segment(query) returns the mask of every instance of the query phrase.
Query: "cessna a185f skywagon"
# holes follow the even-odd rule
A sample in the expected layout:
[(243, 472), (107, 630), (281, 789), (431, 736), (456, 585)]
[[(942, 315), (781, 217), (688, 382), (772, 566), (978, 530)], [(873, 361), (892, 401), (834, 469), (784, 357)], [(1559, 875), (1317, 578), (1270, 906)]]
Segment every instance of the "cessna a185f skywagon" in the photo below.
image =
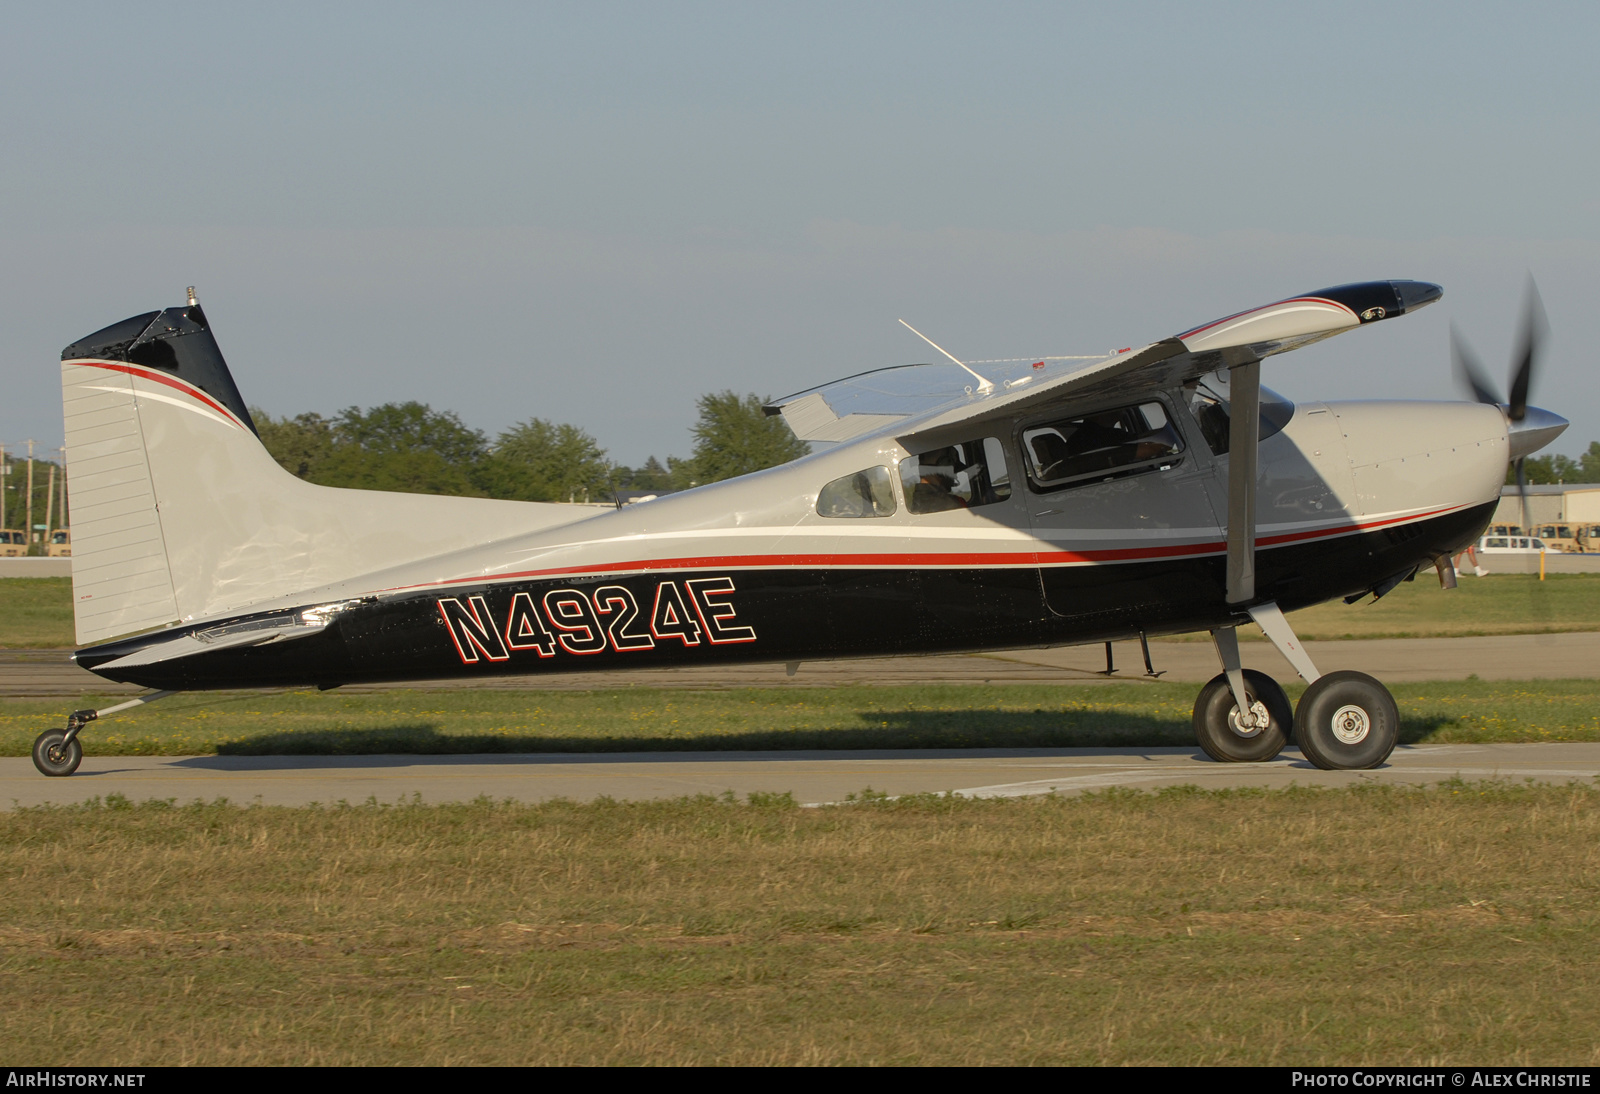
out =
[[(1397, 707), (1381, 683), (1357, 672), (1319, 673), (1283, 613), (1337, 597), (1379, 596), (1428, 565), (1453, 586), (1452, 555), (1474, 543), (1493, 515), (1508, 466), (1553, 440), (1568, 423), (1525, 404), (1538, 325), (1532, 305), (1510, 399), (1502, 402), (1463, 354), (1460, 360), (1479, 402), (1292, 403), (1259, 384), (1264, 359), (1346, 331), (1403, 316), (1440, 298), (1439, 286), (1407, 280), (1333, 287), (1249, 310), (1107, 358), (948, 362), (881, 369), (808, 390), (768, 407), (818, 450), (783, 466), (617, 509), (322, 488), (289, 475), (266, 452), (192, 291), (187, 305), (132, 317), (68, 346), (62, 364), (74, 550), (76, 663), (104, 677), (160, 690), (104, 711), (81, 711), (37, 739), (33, 760), (45, 775), (70, 775), (82, 758), (80, 731), (95, 717), (181, 690), (300, 686), (726, 662), (776, 662), (1064, 645), (1209, 630), (1224, 670), (1200, 691), (1193, 719), (1200, 746), (1217, 761), (1266, 761), (1293, 737), (1311, 762), (1330, 769), (1378, 766), (1397, 742)], [(1309, 685), (1295, 711), (1271, 677), (1241, 668), (1235, 628), (1254, 620)]]

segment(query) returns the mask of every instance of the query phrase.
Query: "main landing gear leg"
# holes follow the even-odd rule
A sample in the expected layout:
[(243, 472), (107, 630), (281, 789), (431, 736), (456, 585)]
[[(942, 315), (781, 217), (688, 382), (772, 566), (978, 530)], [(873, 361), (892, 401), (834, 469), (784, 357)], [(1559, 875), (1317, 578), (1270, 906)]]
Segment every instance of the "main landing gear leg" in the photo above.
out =
[(37, 769), (46, 776), (59, 777), (71, 775), (78, 768), (82, 758), (82, 747), (78, 737), (85, 725), (101, 717), (159, 700), (176, 693), (170, 690), (156, 692), (100, 710), (80, 710), (69, 715), (65, 729), (52, 729), (40, 734), (33, 744), (32, 759)]
[[(1348, 671), (1320, 674), (1275, 602), (1250, 607), (1248, 613), (1308, 685), (1292, 720), (1293, 736), (1309, 762), (1329, 771), (1378, 767), (1389, 757), (1397, 741), (1399, 717), (1393, 697), (1378, 680), (1358, 672)], [(1242, 748), (1238, 738), (1270, 737), (1271, 725), (1265, 733), (1257, 728), (1258, 717), (1240, 718), (1238, 692), (1246, 691), (1245, 699), (1273, 709), (1266, 696), (1273, 692), (1282, 697), (1282, 689), (1262, 674), (1241, 670), (1236, 636), (1231, 627), (1212, 632), (1225, 672), (1208, 684), (1195, 707), (1195, 728), (1202, 748), (1217, 760), (1266, 759), (1277, 753), (1265, 742)], [(1280, 700), (1286, 740), (1289, 727), (1287, 698)], [(1232, 699), (1231, 710), (1221, 710)], [(1227, 700), (1218, 696), (1226, 690)]]
[(1391, 693), (1377, 680), (1360, 672), (1342, 671), (1320, 675), (1276, 604), (1270, 602), (1249, 609), (1251, 616), (1309, 686), (1295, 709), (1294, 737), (1308, 761), (1321, 768), (1331, 770), (1366, 769), (1384, 764), (1398, 741), (1399, 714)]
[(1205, 685), (1196, 701), (1192, 720), (1198, 744), (1209, 757), (1220, 762), (1258, 762), (1273, 759), (1287, 743), (1293, 719), (1292, 709), (1282, 688), (1269, 675), (1242, 668), (1235, 629), (1231, 626), (1214, 629), (1211, 634), (1224, 671)]

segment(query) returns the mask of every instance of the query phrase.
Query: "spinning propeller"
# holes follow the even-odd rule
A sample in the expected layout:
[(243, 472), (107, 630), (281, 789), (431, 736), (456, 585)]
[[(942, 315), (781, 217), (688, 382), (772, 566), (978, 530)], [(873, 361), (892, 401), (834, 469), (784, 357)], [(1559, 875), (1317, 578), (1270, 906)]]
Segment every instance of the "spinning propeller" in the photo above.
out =
[(1530, 277), (1521, 329), (1511, 362), (1509, 399), (1502, 399), (1476, 356), (1470, 349), (1453, 323), (1451, 327), (1452, 358), (1457, 376), (1470, 390), (1477, 402), (1498, 406), (1507, 416), (1511, 456), (1519, 493), (1523, 529), (1528, 530), (1527, 486), (1524, 465), (1527, 456), (1543, 447), (1563, 431), (1569, 423), (1559, 416), (1526, 403), (1542, 342), (1548, 332), (1548, 323), (1536, 286)]

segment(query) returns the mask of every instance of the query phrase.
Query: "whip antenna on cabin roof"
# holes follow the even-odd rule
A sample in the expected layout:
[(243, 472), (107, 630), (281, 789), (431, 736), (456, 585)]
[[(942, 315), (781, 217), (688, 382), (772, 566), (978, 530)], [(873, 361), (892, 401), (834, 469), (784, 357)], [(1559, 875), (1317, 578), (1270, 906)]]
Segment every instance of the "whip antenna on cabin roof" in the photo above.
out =
[(904, 320), (897, 320), (927, 343), (966, 371), (979, 381), (977, 391), (983, 395), (993, 391), (994, 384), (916, 329)]

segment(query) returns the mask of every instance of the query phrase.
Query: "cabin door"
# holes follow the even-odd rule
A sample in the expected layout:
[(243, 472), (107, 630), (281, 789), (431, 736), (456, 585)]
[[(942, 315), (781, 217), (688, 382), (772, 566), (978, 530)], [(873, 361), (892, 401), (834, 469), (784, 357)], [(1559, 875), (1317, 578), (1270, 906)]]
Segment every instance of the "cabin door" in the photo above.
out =
[(1150, 395), (1138, 402), (1089, 413), (1065, 411), (1058, 417), (1024, 423), (1019, 432), (1029, 519), (1039, 546), (1042, 587), (1050, 611), (1079, 623), (1086, 639), (1106, 634), (1179, 627), (1222, 596), (1224, 533), (1213, 503), (1215, 464), (1201, 437), (1180, 418), (1166, 398)]

